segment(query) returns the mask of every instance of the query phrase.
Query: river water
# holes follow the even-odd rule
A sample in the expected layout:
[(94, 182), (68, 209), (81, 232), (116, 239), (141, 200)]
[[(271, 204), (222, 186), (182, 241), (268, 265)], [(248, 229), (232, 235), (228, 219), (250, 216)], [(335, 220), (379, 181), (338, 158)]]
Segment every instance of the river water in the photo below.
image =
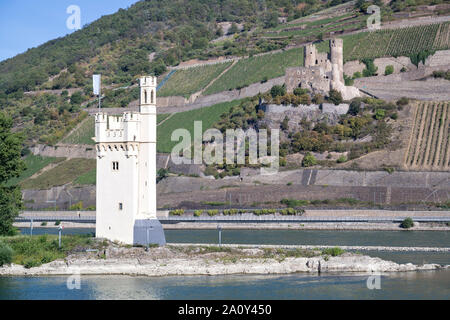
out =
[[(358, 274), (334, 274), (320, 275), (312, 274), (204, 276), (163, 277), (159, 278), (120, 276), (81, 276), (81, 289), (68, 290), (66, 277), (0, 277), (0, 299), (198, 299), (202, 300), (213, 299), (450, 299), (450, 270), (439, 271), (383, 274), (380, 279), (381, 289), (369, 290), (367, 286), (368, 275)], [(222, 230), (222, 243), (260, 244), (359, 245), (437, 247), (450, 247), (450, 232), (438, 231), (374, 231), (266, 230)], [(371, 251), (362, 253), (401, 263), (411, 262), (416, 264), (429, 263), (450, 264), (450, 253), (402, 252), (377, 252)], [(218, 238), (217, 230), (166, 230), (166, 241), (174, 243), (216, 243)], [(92, 233), (94, 229), (64, 229), (63, 234), (84, 233)], [(57, 229), (39, 229), (33, 229), (33, 234), (58, 233)], [(22, 233), (27, 234), (30, 229), (23, 229)]]
[(81, 276), (80, 289), (68, 290), (66, 277), (27, 277), (0, 278), (0, 299), (180, 299), (197, 299), (201, 300), (218, 299), (371, 299), (450, 299), (450, 271), (435, 271), (430, 272), (399, 273), (382, 275), (380, 279), (380, 289), (369, 290), (367, 286), (368, 275), (316, 275), (301, 274), (279, 275), (242, 275), (220, 276), (192, 276), (155, 278), (122, 276), (113, 277), (109, 276)]

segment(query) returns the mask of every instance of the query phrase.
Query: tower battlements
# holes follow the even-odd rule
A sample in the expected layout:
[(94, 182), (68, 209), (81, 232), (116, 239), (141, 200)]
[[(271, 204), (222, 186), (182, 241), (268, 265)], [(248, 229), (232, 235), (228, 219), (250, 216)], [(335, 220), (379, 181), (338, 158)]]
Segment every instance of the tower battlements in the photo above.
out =
[(140, 141), (140, 126), (141, 116), (136, 113), (126, 112), (121, 116), (109, 116), (105, 113), (99, 113), (95, 115), (95, 140), (97, 143), (120, 142), (133, 142)]

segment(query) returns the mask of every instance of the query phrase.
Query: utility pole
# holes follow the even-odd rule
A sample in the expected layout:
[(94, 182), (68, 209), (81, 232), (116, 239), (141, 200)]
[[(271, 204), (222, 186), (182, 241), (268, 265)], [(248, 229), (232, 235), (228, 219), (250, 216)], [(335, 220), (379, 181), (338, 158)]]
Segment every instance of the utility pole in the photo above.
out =
[(222, 229), (221, 225), (218, 225), (217, 227), (218, 231), (219, 245), (219, 247), (221, 247), (222, 241)]
[(59, 248), (61, 248), (61, 241), (62, 229), (62, 225), (60, 225), (59, 228)]

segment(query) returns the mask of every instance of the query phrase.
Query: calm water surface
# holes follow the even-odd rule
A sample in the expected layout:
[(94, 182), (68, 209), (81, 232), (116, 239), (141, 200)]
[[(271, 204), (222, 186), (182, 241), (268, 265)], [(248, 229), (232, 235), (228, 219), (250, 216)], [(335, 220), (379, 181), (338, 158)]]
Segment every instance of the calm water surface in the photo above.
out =
[(115, 277), (105, 276), (100, 277), (92, 276), (82, 276), (81, 281), (81, 289), (69, 290), (66, 285), (67, 277), (28, 277), (0, 278), (0, 299), (157, 299), (193, 299), (198, 300), (221, 299), (450, 299), (450, 271), (434, 271), (432, 272), (423, 272), (387, 274), (381, 276), (381, 290), (368, 290), (367, 285), (367, 275), (319, 275), (297, 274), (277, 276), (269, 275), (196, 276), (155, 278), (120, 276)]
[[(222, 230), (222, 242), (230, 244), (276, 244), (293, 245), (297, 244), (310, 245), (332, 245), (341, 246), (345, 245), (362, 246), (406, 246), (429, 247), (450, 247), (450, 232), (446, 231), (357, 231), (315, 230)], [(215, 230), (165, 230), (165, 233), (167, 242), (180, 243), (217, 243), (218, 239), (218, 232)], [(95, 229), (69, 228), (63, 229), (63, 234), (95, 234)], [(42, 234), (46, 233), (51, 234), (57, 234), (59, 229), (53, 228), (36, 228), (32, 230), (34, 235)], [(22, 234), (29, 234), (29, 228), (21, 228)]]

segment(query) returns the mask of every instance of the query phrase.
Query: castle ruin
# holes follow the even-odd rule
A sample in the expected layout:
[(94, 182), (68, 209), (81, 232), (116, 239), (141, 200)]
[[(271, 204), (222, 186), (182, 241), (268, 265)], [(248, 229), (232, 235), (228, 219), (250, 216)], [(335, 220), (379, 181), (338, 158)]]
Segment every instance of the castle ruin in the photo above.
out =
[(312, 92), (327, 95), (331, 89), (340, 91), (344, 100), (349, 100), (355, 97), (360, 97), (360, 92), (356, 87), (350, 86), (345, 86), (343, 75), (343, 39), (332, 39), (330, 42), (330, 54), (324, 53), (319, 53), (315, 45), (311, 44), (306, 45), (304, 55), (305, 67), (292, 67), (286, 69), (285, 82), (287, 91), (291, 93), (294, 89), (299, 87), (310, 90)]

